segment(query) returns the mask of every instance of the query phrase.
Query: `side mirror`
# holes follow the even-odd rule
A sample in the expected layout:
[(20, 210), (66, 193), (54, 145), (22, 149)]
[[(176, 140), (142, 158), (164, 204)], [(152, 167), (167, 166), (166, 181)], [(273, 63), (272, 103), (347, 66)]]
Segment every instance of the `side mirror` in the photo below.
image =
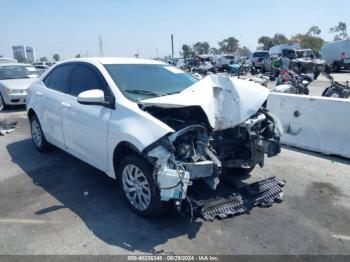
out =
[(93, 90), (88, 90), (80, 93), (77, 98), (77, 101), (82, 104), (90, 104), (94, 105), (103, 103), (105, 100), (104, 93), (102, 90), (96, 89), (91, 89)]

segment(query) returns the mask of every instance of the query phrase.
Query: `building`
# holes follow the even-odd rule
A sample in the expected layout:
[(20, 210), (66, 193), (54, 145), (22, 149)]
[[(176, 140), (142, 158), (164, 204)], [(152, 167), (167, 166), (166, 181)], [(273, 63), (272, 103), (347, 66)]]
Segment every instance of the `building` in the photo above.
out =
[(31, 64), (35, 62), (35, 56), (34, 49), (31, 47), (23, 45), (19, 45), (21, 46), (13, 46), (13, 53), (14, 57), (18, 62), (27, 63), (31, 63)]

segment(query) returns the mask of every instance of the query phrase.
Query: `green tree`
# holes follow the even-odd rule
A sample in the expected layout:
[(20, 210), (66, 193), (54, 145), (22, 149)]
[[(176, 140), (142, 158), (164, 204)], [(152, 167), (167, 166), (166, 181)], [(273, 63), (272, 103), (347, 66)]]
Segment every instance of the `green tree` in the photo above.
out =
[(335, 26), (330, 28), (330, 33), (336, 33), (335, 38), (334, 36), (334, 41), (349, 39), (349, 36), (347, 32), (347, 26), (345, 22), (339, 22), (338, 25)]
[(293, 36), (290, 41), (292, 42), (296, 42), (300, 44), (301, 48), (309, 48), (316, 52), (319, 52), (324, 43), (324, 40), (320, 37), (319, 36), (321, 32), (320, 28), (316, 26), (312, 26), (307, 32), (308, 33), (302, 34), (300, 33)]
[(280, 33), (275, 33), (275, 34), (272, 39), (272, 41), (273, 45), (277, 45), (289, 43), (289, 42), (288, 38), (284, 35)]
[(192, 56), (193, 52), (191, 46), (186, 44), (185, 44), (183, 45), (182, 46), (182, 54), (184, 58), (188, 58)]
[(60, 60), (60, 58), (59, 54), (55, 54), (54, 53), (53, 58), (56, 62)]
[(301, 48), (309, 48), (316, 52), (319, 52), (324, 43), (324, 40), (320, 37), (316, 36), (312, 36), (307, 33), (305, 34), (298, 34), (294, 36), (291, 38), (294, 42), (298, 42), (300, 44)]
[(310, 28), (307, 33), (307, 35), (314, 36), (318, 36), (320, 35), (322, 31), (321, 30), (318, 26), (314, 26), (310, 27)]
[(209, 52), (210, 46), (208, 42), (196, 42), (198, 43), (194, 44), (193, 49), (195, 53), (199, 55), (204, 54), (208, 54)]
[(234, 37), (230, 37), (228, 38), (223, 40), (219, 42), (218, 43), (220, 52), (225, 53), (234, 53), (237, 49), (239, 46), (239, 40)]
[(273, 46), (283, 44), (290, 43), (290, 40), (284, 35), (280, 33), (275, 33), (273, 37), (266, 36), (262, 36), (258, 39), (258, 43), (261, 44), (260, 48), (258, 49), (264, 50), (268, 50)]
[(81, 56), (82, 55), (78, 54), (74, 57), (76, 58), (80, 58)]
[(261, 44), (261, 48), (262, 50), (266, 50), (266, 51), (270, 49), (273, 45), (273, 41), (271, 37), (267, 36), (262, 36), (258, 39), (258, 43)]
[(212, 47), (210, 49), (210, 54), (215, 55), (219, 55), (220, 54), (220, 50), (218, 48)]

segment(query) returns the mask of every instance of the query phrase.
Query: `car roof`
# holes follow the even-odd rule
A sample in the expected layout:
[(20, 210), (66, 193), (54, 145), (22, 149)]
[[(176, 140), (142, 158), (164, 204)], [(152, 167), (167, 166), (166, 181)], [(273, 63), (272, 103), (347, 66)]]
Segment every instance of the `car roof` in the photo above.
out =
[(117, 57), (90, 57), (86, 58), (78, 58), (68, 59), (61, 62), (96, 62), (102, 64), (155, 64), (166, 65), (167, 63), (161, 61), (148, 59), (131, 58)]

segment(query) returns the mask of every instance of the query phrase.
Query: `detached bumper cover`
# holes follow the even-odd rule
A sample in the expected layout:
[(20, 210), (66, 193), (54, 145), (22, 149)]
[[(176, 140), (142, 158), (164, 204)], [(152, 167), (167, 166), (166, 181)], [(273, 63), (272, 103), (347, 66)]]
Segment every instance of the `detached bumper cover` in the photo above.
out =
[(277, 202), (278, 203), (283, 201), (283, 196), (282, 187), (284, 186), (284, 182), (278, 180), (274, 177), (273, 177), (248, 185), (225, 196), (204, 200), (196, 200), (192, 199), (193, 214), (193, 218), (201, 217), (205, 220), (213, 221), (216, 218), (225, 218), (231, 216), (248, 212), (254, 207), (268, 207)]

